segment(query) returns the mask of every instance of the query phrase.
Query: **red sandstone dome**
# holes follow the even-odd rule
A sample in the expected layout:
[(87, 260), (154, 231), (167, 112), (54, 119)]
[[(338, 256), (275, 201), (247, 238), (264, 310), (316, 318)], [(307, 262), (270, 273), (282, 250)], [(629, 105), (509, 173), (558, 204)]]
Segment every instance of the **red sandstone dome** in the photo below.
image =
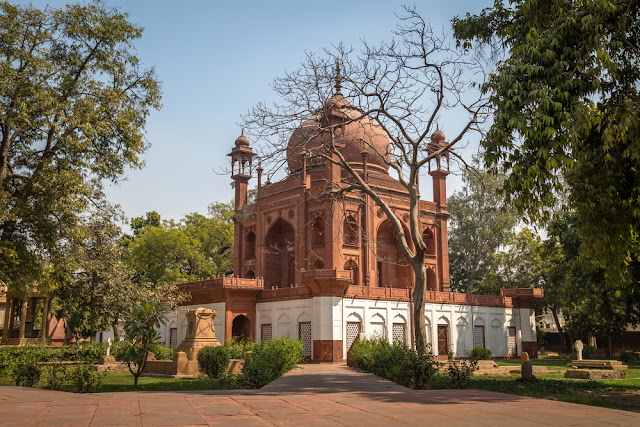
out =
[(304, 122), (295, 130), (290, 138), (287, 149), (287, 158), (289, 170), (294, 171), (301, 169), (303, 156), (305, 152), (312, 158), (326, 152), (326, 147), (331, 141), (331, 129), (335, 130), (335, 142), (348, 163), (357, 169), (361, 169), (363, 160), (362, 151), (366, 152), (368, 165), (373, 168), (387, 172), (388, 166), (384, 160), (383, 156), (388, 156), (389, 140), (383, 129), (376, 123), (367, 117), (360, 118), (361, 112), (347, 101), (341, 94), (337, 93), (326, 102), (323, 108), (319, 109), (314, 116)]

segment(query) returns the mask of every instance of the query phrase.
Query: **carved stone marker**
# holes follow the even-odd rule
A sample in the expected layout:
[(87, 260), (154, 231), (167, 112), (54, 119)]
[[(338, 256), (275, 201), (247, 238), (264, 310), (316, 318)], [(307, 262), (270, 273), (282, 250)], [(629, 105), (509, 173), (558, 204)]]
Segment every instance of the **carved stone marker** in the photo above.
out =
[(110, 356), (110, 349), (112, 342), (111, 338), (107, 338), (107, 343), (106, 356)]
[(581, 340), (577, 340), (574, 345), (577, 355), (577, 360), (582, 360), (582, 353), (584, 346)]
[(527, 361), (529, 361), (529, 357), (528, 352), (522, 352), (521, 355), (521, 364)]

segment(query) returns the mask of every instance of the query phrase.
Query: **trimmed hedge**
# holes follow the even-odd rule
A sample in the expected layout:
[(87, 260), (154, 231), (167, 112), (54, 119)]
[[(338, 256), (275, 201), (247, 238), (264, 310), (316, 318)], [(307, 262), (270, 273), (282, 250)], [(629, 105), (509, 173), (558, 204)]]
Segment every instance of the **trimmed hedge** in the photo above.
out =
[(229, 365), (230, 358), (228, 349), (223, 346), (211, 347), (203, 347), (198, 353), (197, 358), (200, 367), (203, 372), (205, 372), (210, 379), (219, 379), (224, 375)]
[(491, 360), (492, 353), (490, 349), (484, 348), (473, 348), (470, 355), (471, 358), (477, 360)]

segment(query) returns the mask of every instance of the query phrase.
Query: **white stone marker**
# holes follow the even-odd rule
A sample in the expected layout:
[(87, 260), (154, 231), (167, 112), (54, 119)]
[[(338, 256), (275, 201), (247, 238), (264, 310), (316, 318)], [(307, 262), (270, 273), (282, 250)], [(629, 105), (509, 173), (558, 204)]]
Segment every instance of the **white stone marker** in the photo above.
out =
[(583, 360), (582, 357), (582, 351), (584, 347), (582, 342), (581, 340), (577, 340), (574, 345), (575, 348), (577, 353), (577, 360)]

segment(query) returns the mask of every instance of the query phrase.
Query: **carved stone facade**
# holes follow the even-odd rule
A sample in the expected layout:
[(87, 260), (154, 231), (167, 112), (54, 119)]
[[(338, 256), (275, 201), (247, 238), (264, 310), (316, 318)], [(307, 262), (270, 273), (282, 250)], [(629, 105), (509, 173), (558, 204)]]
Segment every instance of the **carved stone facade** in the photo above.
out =
[[(338, 164), (341, 159), (392, 209), (407, 236), (410, 225), (410, 192), (388, 172), (389, 140), (378, 125), (367, 119), (359, 119), (359, 113), (338, 91), (317, 113), (292, 133), (287, 149), (288, 175), (279, 182), (262, 182), (262, 167), (257, 168), (258, 189), (256, 201), (248, 204), (247, 189), (253, 174), (253, 151), (247, 138), (240, 136), (230, 154), (235, 185), (234, 276), (178, 285), (193, 296), (187, 304), (225, 303), (225, 339), (240, 335), (254, 340), (287, 334), (309, 343), (310, 348), (305, 350), (311, 359), (322, 361), (344, 360), (346, 356), (347, 331), (363, 330), (378, 331), (388, 337), (404, 335), (411, 344), (411, 312), (398, 314), (399, 318), (389, 319), (381, 312), (369, 326), (348, 319), (342, 312), (345, 298), (400, 304), (412, 305), (413, 271), (400, 250), (396, 227), (369, 195), (347, 190), (355, 178)], [(446, 178), (449, 173), (448, 154), (445, 150), (429, 164), (434, 201), (418, 200), (418, 221), (427, 249), (425, 260), (427, 272), (428, 303), (448, 304), (463, 311), (475, 306), (494, 307), (502, 324), (509, 315), (516, 319), (520, 329), (531, 330), (529, 322), (531, 302), (540, 295), (537, 289), (511, 296), (483, 297), (449, 292), (449, 270), (446, 191)], [(471, 341), (473, 334), (448, 332), (466, 327), (452, 324), (433, 329), (433, 341), (447, 333), (459, 340)], [(447, 145), (444, 133), (437, 129), (427, 146), (429, 152), (436, 153)], [(256, 313), (266, 313), (276, 306), (282, 313), (275, 319), (262, 318)], [(535, 334), (520, 337), (521, 346), (535, 341)], [(339, 148), (340, 153), (332, 153), (325, 148), (329, 142)], [(507, 348), (507, 330), (503, 324), (504, 340)], [(473, 321), (465, 320), (467, 327), (473, 327)], [(461, 348), (471, 348), (466, 341)]]

